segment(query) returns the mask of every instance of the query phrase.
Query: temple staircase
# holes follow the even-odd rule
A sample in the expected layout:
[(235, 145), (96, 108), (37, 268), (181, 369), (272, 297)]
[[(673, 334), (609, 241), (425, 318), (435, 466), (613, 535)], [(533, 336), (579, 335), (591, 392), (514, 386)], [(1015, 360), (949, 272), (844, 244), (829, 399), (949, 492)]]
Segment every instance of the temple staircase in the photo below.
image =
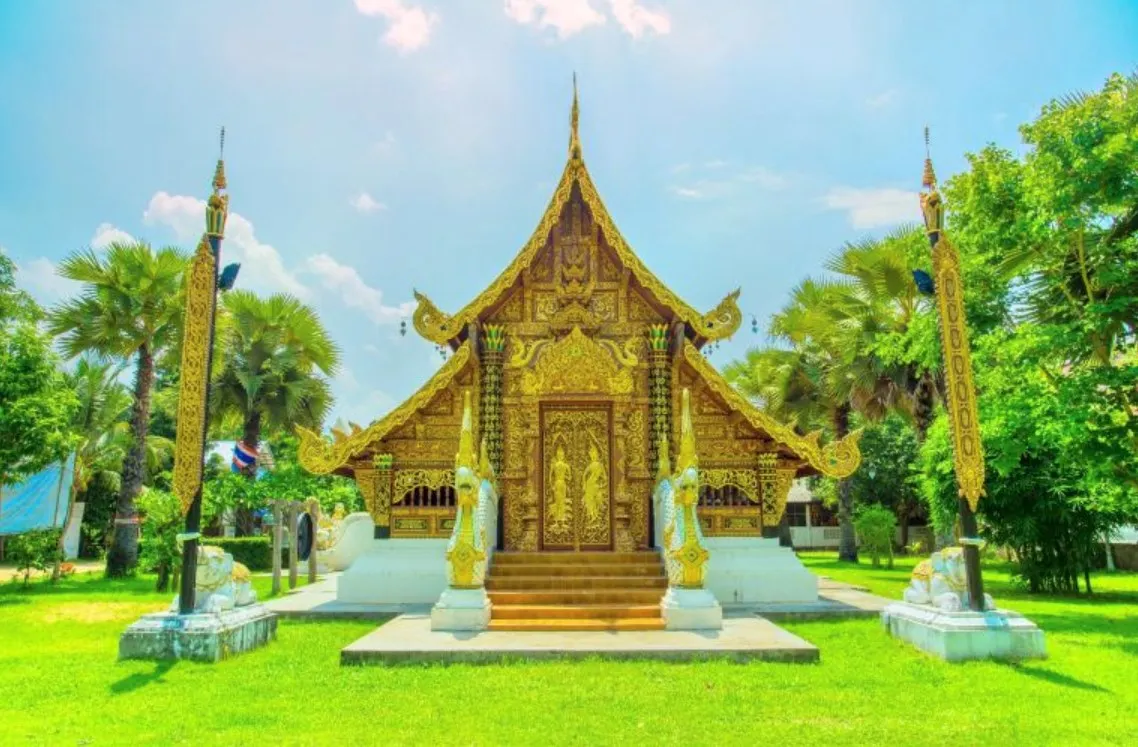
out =
[(618, 630), (664, 630), (660, 602), (668, 584), (659, 552), (654, 551), (632, 552), (497, 552), (493, 556), (485, 587), (492, 603), (489, 630), (522, 631)]

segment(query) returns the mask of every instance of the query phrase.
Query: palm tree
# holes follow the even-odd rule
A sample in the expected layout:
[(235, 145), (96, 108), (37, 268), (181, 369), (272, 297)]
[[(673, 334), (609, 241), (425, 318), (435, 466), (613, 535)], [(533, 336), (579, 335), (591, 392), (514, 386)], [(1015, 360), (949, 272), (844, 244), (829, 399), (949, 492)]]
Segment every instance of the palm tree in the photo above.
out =
[(136, 363), (130, 422), (131, 442), (123, 464), (112, 543), (108, 554), (106, 572), (109, 577), (120, 577), (131, 573), (137, 563), (138, 547), (135, 501), (145, 479), (150, 401), (156, 357), (178, 337), (182, 316), (183, 277), (188, 260), (185, 254), (172, 246), (155, 251), (145, 242), (111, 244), (102, 257), (90, 249), (70, 255), (60, 264), (59, 275), (84, 284), (80, 295), (57, 306), (49, 315), (49, 330), (60, 337), (64, 351), (70, 358), (87, 353), (127, 362), (133, 359)]
[[(74, 371), (67, 375), (68, 382), (77, 394), (80, 404), (72, 422), (72, 430), (80, 439), (77, 447), (69, 505), (67, 515), (71, 514), (77, 496), (85, 492), (93, 479), (102, 476), (117, 488), (121, 485), (120, 472), (129, 443), (130, 428), (127, 418), (131, 403), (130, 392), (117, 379), (121, 369), (108, 361), (99, 362), (85, 356), (79, 359)], [(52, 577), (58, 580), (63, 547), (63, 535), (61, 532), (58, 554)]]
[(212, 385), (211, 409), (219, 418), (236, 417), (241, 421), (243, 443), (252, 450), (258, 449), (264, 430), (291, 429), (297, 425), (320, 428), (332, 400), (327, 377), (334, 375), (339, 363), (339, 353), (313, 309), (288, 295), (280, 293), (263, 299), (248, 291), (231, 291), (224, 296), (215, 352), (218, 373)]

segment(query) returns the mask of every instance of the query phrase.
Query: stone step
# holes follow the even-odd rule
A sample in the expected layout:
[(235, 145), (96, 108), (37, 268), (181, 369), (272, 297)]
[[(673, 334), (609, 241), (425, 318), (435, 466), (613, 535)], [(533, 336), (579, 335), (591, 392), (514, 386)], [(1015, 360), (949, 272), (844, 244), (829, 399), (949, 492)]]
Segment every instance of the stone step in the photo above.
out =
[(549, 589), (562, 590), (633, 589), (664, 589), (667, 585), (667, 579), (664, 575), (649, 576), (505, 576), (493, 574), (486, 580), (487, 591), (524, 590), (545, 590)]
[(504, 552), (495, 552), (491, 563), (495, 567), (514, 564), (530, 565), (537, 564), (565, 565), (572, 564), (583, 565), (593, 563), (606, 565), (624, 563), (640, 564), (660, 562), (660, 554), (655, 551), (611, 552), (598, 551), (578, 552)]
[(492, 565), (490, 572), (491, 578), (501, 578), (523, 576), (537, 577), (542, 576), (569, 577), (606, 576), (622, 576), (626, 577), (649, 576), (653, 577), (665, 575), (663, 565), (657, 561), (652, 563), (588, 564), (548, 564), (550, 563)]
[(492, 619), (487, 629), (494, 631), (540, 632), (579, 631), (630, 631), (665, 630), (663, 618), (633, 618), (631, 619)]
[(610, 604), (626, 605), (659, 604), (663, 596), (663, 589), (641, 589), (617, 588), (616, 589), (534, 590), (488, 590), (488, 595), (493, 605), (565, 605)]
[(659, 603), (640, 605), (612, 604), (553, 605), (517, 605), (497, 604), (492, 607), (492, 619), (497, 620), (541, 620), (560, 619), (575, 620), (608, 619), (632, 619), (659, 618), (661, 614)]

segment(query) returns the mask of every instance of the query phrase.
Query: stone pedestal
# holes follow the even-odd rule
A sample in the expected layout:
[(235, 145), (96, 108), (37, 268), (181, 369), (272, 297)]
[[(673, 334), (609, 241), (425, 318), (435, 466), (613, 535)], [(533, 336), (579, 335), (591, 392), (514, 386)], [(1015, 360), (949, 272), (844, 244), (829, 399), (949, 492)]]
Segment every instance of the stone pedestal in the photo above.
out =
[(893, 636), (904, 640), (931, 654), (948, 661), (983, 659), (1014, 660), (1047, 658), (1043, 631), (1025, 617), (1012, 611), (995, 609), (982, 612), (971, 611), (945, 612), (933, 607), (895, 601), (882, 610), (882, 623)]
[(705, 586), (721, 604), (745, 606), (760, 603), (812, 603), (818, 600), (818, 578), (806, 569), (791, 548), (780, 546), (776, 538), (738, 537), (708, 537), (703, 541), (709, 553)]
[(402, 539), (372, 540), (366, 552), (358, 556), (347, 570), (337, 578), (337, 601), (355, 604), (433, 604), (447, 586), (445, 554), (447, 539)]
[(671, 630), (721, 630), (723, 626), (722, 609), (713, 594), (705, 589), (687, 589), (676, 587), (670, 587), (661, 602), (661, 610), (666, 629)]
[(261, 604), (257, 603), (220, 613), (198, 613), (187, 615), (172, 613), (147, 614), (128, 628), (119, 638), (119, 659), (174, 660), (181, 659), (213, 662), (261, 647), (276, 638), (277, 617)]
[(436, 631), (471, 632), (485, 630), (490, 620), (491, 603), (484, 588), (470, 589), (458, 589), (447, 587), (431, 610), (431, 630)]

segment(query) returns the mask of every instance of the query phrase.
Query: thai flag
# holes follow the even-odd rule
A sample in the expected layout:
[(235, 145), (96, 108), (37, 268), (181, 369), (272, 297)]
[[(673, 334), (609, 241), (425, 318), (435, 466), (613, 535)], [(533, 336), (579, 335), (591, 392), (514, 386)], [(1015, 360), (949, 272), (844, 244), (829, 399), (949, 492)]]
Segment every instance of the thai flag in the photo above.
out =
[(249, 447), (239, 440), (235, 445), (231, 468), (233, 472), (239, 472), (243, 470), (247, 470), (257, 462), (257, 450)]

